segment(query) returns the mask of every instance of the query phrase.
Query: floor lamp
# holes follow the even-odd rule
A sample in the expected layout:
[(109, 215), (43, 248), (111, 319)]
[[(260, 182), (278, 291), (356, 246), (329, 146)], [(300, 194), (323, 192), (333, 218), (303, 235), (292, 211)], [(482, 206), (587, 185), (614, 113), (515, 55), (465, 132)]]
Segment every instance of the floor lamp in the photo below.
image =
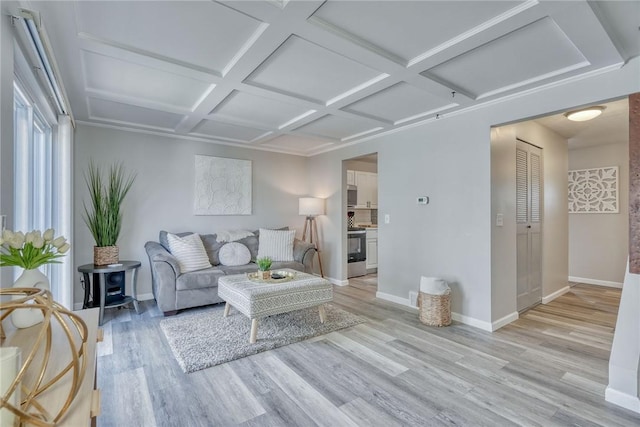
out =
[(304, 215), (306, 218), (302, 238), (303, 241), (307, 241), (307, 233), (309, 236), (309, 243), (313, 244), (317, 250), (320, 273), (322, 277), (324, 277), (321, 258), (321, 254), (317, 229), (316, 216), (325, 214), (325, 200), (320, 198), (299, 198), (299, 215)]

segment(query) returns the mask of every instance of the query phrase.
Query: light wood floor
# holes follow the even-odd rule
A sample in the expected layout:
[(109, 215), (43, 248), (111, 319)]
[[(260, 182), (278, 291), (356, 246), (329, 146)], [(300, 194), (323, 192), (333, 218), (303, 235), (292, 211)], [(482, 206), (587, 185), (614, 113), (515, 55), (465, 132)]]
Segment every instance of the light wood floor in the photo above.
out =
[(620, 294), (620, 290), (584, 285), (574, 286), (570, 292), (547, 305), (541, 305), (527, 312), (517, 321), (492, 334), (459, 323), (446, 328), (430, 328), (419, 323), (416, 311), (376, 299), (370, 284), (351, 279), (352, 286), (335, 289), (335, 304), (369, 319), (367, 323), (308, 341), (291, 345), (190, 374), (183, 374), (174, 358), (159, 327), (160, 313), (152, 302), (142, 303), (145, 313), (138, 315), (129, 310), (109, 310), (106, 315), (105, 340), (99, 347), (98, 384), (103, 393), (102, 415), (97, 418), (99, 426), (350, 426), (506, 426), (510, 425), (543, 426), (640, 426), (640, 416), (604, 401), (604, 391), (607, 383), (608, 359)]

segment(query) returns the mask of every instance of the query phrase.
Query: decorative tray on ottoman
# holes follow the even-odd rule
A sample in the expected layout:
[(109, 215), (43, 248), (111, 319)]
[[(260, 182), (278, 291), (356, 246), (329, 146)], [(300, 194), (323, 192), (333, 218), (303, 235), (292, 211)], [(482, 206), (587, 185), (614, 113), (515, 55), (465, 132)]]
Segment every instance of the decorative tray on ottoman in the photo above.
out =
[(259, 271), (255, 272), (246, 273), (248, 279), (254, 282), (267, 283), (277, 283), (286, 282), (292, 280), (297, 276), (295, 271), (278, 270), (276, 271), (271, 271), (270, 279), (262, 279), (262, 272)]

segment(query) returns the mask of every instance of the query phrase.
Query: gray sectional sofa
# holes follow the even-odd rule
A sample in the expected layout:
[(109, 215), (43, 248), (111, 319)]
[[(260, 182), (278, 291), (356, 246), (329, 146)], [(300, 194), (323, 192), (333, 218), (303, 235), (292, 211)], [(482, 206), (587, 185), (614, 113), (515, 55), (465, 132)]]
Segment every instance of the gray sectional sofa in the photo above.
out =
[[(259, 238), (259, 231), (254, 232), (255, 236), (250, 236), (237, 241), (248, 247), (251, 254), (252, 263), (240, 266), (227, 266), (221, 265), (218, 256), (219, 250), (225, 244), (217, 242), (217, 234), (200, 235), (212, 266), (211, 268), (185, 273), (181, 273), (177, 259), (168, 251), (167, 231), (161, 231), (159, 235), (159, 242), (149, 241), (144, 245), (149, 259), (152, 276), (152, 285), (154, 297), (159, 307), (166, 316), (176, 314), (178, 310), (222, 302), (218, 296), (217, 287), (219, 278), (225, 275), (246, 273), (258, 270), (255, 260), (258, 252)], [(309, 273), (313, 273), (313, 260), (316, 253), (314, 245), (295, 239), (293, 248), (294, 262), (274, 262), (271, 269), (289, 268)], [(176, 233), (182, 237), (193, 233)]]

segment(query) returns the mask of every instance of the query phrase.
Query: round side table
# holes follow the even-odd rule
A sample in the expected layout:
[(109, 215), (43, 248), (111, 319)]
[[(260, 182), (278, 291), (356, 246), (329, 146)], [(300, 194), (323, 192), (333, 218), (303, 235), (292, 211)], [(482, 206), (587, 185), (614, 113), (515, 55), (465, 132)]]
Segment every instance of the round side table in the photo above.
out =
[[(89, 295), (92, 284), (91, 277), (97, 275), (99, 283), (99, 295), (93, 295), (92, 307), (96, 307), (97, 297), (99, 300), (99, 324), (102, 325), (105, 308), (109, 308), (122, 306), (133, 303), (136, 313), (139, 314), (139, 308), (137, 298), (137, 272), (142, 263), (138, 261), (121, 261), (117, 264), (103, 265), (86, 264), (78, 267), (78, 272), (83, 274), (84, 282), (84, 295), (83, 308), (89, 308)], [(131, 271), (132, 296), (125, 295), (122, 300), (106, 303), (106, 277), (108, 273)]]

